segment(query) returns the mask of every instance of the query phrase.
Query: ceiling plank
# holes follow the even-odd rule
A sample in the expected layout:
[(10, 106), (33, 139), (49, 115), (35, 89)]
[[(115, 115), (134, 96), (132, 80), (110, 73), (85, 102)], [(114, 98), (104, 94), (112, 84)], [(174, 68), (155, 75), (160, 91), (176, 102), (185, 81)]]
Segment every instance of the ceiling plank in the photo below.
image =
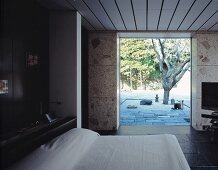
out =
[(83, 1), (78, 1), (70, 0), (66, 0), (69, 1), (72, 6), (92, 25), (93, 25), (96, 30), (105, 30), (101, 23), (98, 20), (95, 16), (89, 9)]
[(148, 30), (148, 0), (146, 0), (146, 30)]
[(208, 31), (217, 31), (218, 29), (218, 22), (216, 22), (213, 26), (208, 29)]
[(136, 30), (138, 30), (137, 27), (135, 14), (135, 10), (134, 9), (132, 0), (131, 1), (131, 5), (134, 18), (134, 21)]
[(188, 29), (190, 26), (201, 13), (204, 13), (201, 11), (204, 11), (209, 3), (210, 3), (211, 0), (207, 0), (201, 1), (203, 0), (197, 0), (192, 7), (192, 8), (189, 12), (184, 20), (185, 21), (181, 23), (180, 27), (178, 27), (178, 30), (188, 30)]
[[(90, 7), (86, 2), (87, 1), (81, 0), (87, 7), (95, 17), (106, 31), (107, 29), (104, 25), (99, 19)], [(94, 0), (93, 2), (95, 2)]]
[(82, 16), (81, 22), (84, 27), (88, 30), (95, 30), (93, 26), (91, 25), (90, 24), (90, 23), (86, 21), (88, 20), (85, 20)]
[(162, 0), (161, 7), (160, 11), (159, 16), (157, 27), (157, 31), (159, 28), (159, 26), (162, 12), (164, 1), (165, 0)]
[(148, 30), (156, 30), (157, 28), (159, 17), (160, 12), (161, 8), (162, 0), (148, 0), (148, 24), (147, 22), (148, 26)]
[[(178, 0), (172, 15), (168, 25), (166, 29), (167, 30), (168, 30), (172, 21), (172, 20), (175, 15), (175, 13), (177, 9), (180, 2), (180, 0)], [(163, 25), (165, 24), (160, 24)]]
[(218, 21), (218, 12), (216, 12), (202, 27), (200, 30), (205, 31), (203, 30), (207, 30), (212, 26)]
[(116, 27), (117, 30), (126, 30), (121, 17), (114, 1), (112, 0), (99, 0), (105, 9), (112, 21)]
[(212, 17), (218, 13), (218, 9), (215, 13), (214, 11), (214, 15), (213, 13), (201, 26), (197, 29), (197, 31), (200, 30), (206, 30), (205, 24), (206, 24), (212, 19), (210, 18), (214, 18)]
[(134, 19), (133, 13), (131, 5), (131, 1), (130, 0), (126, 0), (124, 4), (123, 1), (124, 0), (115, 0), (116, 4), (117, 2), (118, 10), (120, 10), (121, 16), (122, 17), (128, 31), (129, 30), (136, 30)]
[(168, 30), (177, 30), (177, 29), (187, 13), (190, 8), (190, 7), (194, 1), (195, 0), (180, 0), (179, 4), (173, 18), (169, 27)]
[(158, 22), (159, 14), (160, 10), (148, 10), (148, 26), (147, 24), (148, 28), (147, 30), (156, 30)]
[(187, 12), (180, 24), (177, 29), (178, 30), (179, 30), (184, 21), (191, 10), (197, 0), (194, 0), (194, 1)]
[(140, 30), (145, 30), (146, 28), (146, 0), (132, 0), (133, 4), (133, 6), (135, 14), (137, 29)]
[(117, 0), (114, 0), (115, 4), (121, 18), (125, 28), (127, 31), (127, 27), (126, 26), (122, 15), (118, 5), (116, 1)]
[(215, 14), (218, 9), (218, 1), (213, 1), (208, 7), (202, 14), (189, 29), (190, 30), (199, 30), (204, 24), (205, 23)]
[(148, 6), (149, 10), (160, 10), (161, 8), (162, 0), (149, 0), (148, 2)]
[(173, 16), (174, 10), (162, 10), (161, 20), (160, 21), (159, 25), (158, 30), (167, 30), (169, 25), (170, 25), (170, 21), (171, 21)]
[(113, 26), (116, 31), (117, 29), (115, 25), (107, 12), (100, 0), (97, 1), (100, 3), (100, 4), (102, 8), (105, 12), (105, 13)]
[(188, 28), (187, 30), (191, 29), (190, 28), (202, 14), (203, 12), (204, 14), (204, 12), (210, 4), (211, 4), (212, 0), (206, 5), (208, 6), (205, 6), (205, 7), (201, 12), (192, 23)]
[(116, 28), (108, 15), (104, 8), (99, 0), (83, 0), (90, 8), (98, 19), (106, 28), (106, 29), (111, 30), (116, 30)]

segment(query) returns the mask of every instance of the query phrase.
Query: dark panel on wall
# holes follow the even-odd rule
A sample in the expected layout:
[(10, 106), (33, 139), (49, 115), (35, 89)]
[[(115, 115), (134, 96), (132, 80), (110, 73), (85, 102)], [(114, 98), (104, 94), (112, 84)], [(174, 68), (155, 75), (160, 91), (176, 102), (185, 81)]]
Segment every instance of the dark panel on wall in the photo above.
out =
[(2, 51), (0, 80), (8, 80), (8, 94), (0, 94), (0, 103), (1, 125), (1, 136), (7, 134), (13, 133), (19, 129), (28, 125), (40, 119), (40, 112), (46, 112), (48, 109), (48, 67), (49, 45), (48, 47), (49, 37), (49, 15), (48, 11), (33, 0), (4, 0), (3, 17), (3, 40), (2, 38), (3, 46)]
[[(49, 53), (50, 53), (49, 62), (50, 69), (49, 70), (49, 81), (50, 85), (49, 89), (50, 95), (49, 94), (50, 106), (50, 112), (55, 114), (58, 116), (77, 116), (77, 90), (76, 86), (77, 82), (77, 46), (76, 42), (77, 38), (77, 29), (76, 24), (77, 20), (77, 16), (75, 11), (51, 11), (49, 19), (50, 27), (49, 25), (50, 30), (49, 33), (50, 37), (49, 44), (50, 48)], [(55, 104), (59, 102), (61, 104)]]
[(83, 27), (82, 26), (81, 39), (81, 54), (82, 62), (81, 60), (82, 66), (82, 127), (84, 128), (88, 128), (88, 31)]

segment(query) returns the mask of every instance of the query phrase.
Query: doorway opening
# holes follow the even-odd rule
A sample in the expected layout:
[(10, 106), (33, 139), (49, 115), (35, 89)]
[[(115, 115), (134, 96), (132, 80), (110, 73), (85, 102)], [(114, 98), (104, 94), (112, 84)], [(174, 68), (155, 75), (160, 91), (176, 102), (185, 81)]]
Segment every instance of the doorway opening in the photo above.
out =
[(120, 58), (120, 125), (122, 126), (129, 125), (127, 126), (140, 125), (190, 125), (191, 109), (190, 99), (191, 75), (191, 45), (189, 38), (132, 38), (120, 38), (119, 52)]

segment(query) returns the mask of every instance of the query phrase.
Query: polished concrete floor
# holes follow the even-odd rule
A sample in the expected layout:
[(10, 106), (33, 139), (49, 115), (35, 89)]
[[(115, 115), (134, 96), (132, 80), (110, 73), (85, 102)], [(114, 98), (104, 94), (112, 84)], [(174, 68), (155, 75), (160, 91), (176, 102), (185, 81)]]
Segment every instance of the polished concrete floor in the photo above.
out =
[(205, 131), (197, 131), (193, 128), (189, 126), (121, 126), (118, 130), (113, 132), (109, 131), (100, 131), (98, 132), (102, 135), (141, 135), (162, 134), (174, 134), (177, 138), (185, 156), (192, 170), (208, 170), (212, 169), (214, 170), (218, 170), (218, 141), (217, 134), (214, 142), (210, 141), (209, 133)]

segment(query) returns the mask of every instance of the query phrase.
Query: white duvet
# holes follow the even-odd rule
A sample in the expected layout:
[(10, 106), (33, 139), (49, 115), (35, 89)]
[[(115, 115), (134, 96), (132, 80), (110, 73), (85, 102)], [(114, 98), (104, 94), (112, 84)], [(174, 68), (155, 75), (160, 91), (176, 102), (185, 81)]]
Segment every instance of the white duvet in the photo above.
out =
[(73, 129), (43, 145), (25, 158), (8, 169), (23, 170), (188, 170), (190, 169), (177, 140), (175, 136), (167, 134), (163, 135), (126, 136), (100, 136), (95, 132), (85, 129)]

